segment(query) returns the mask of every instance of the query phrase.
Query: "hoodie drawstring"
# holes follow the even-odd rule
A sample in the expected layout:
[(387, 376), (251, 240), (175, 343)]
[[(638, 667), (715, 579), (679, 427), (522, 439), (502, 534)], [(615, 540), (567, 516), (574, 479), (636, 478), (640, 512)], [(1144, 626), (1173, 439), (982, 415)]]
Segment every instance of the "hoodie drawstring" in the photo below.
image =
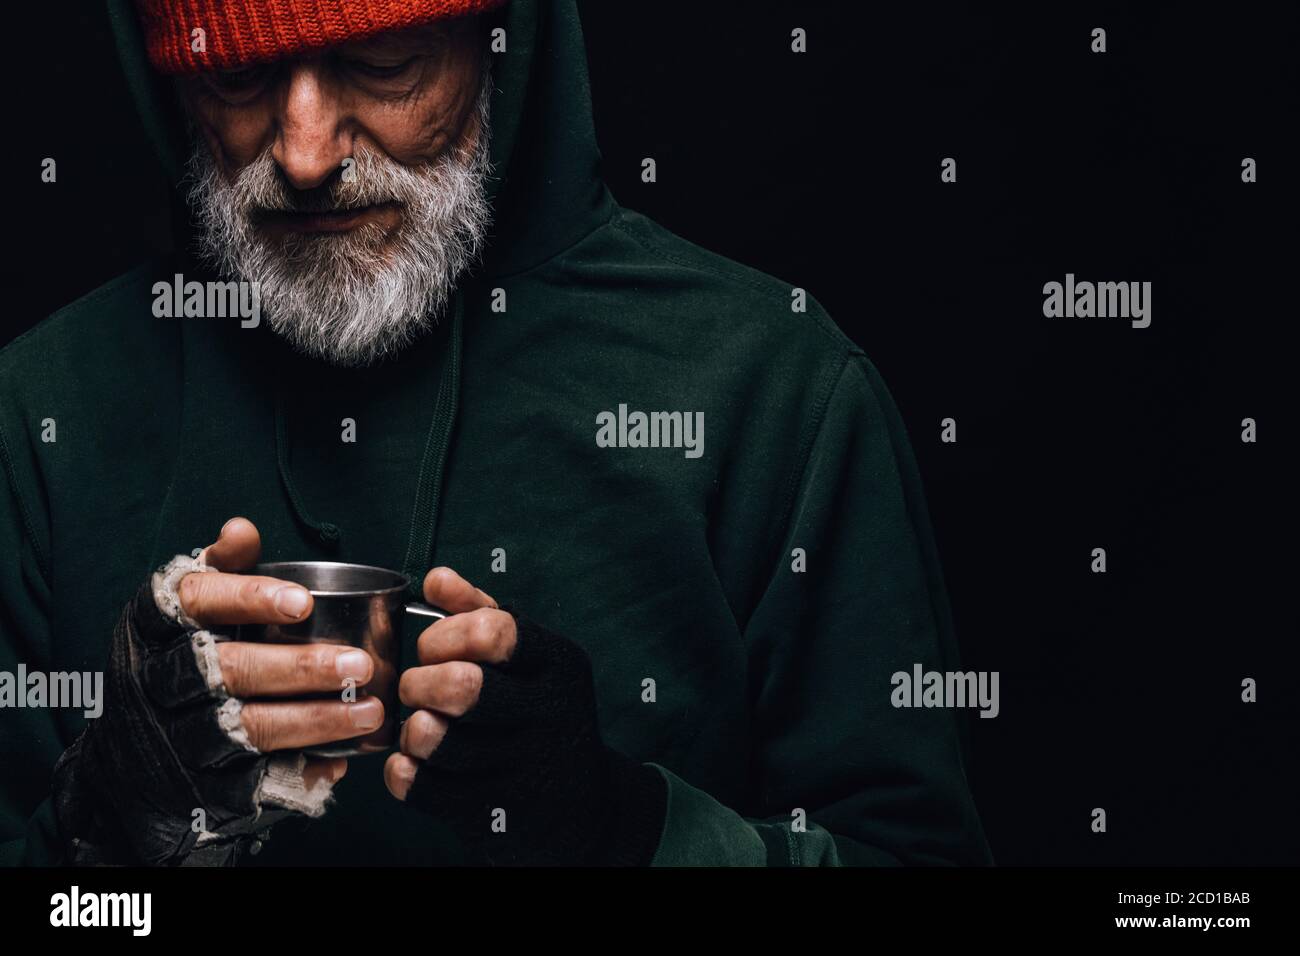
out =
[(277, 390), (275, 401), (275, 436), (278, 466), (280, 477), (295, 516), (299, 522), (315, 533), (323, 544), (337, 549), (341, 538), (341, 530), (331, 522), (315, 521), (308, 512), (293, 481), (288, 460), (288, 449), (282, 393)]
[[(463, 297), (458, 290), (453, 296), (449, 347), (445, 352), (440, 385), (420, 467), (403, 571), (411, 579), (410, 590), (413, 597), (421, 597), (423, 577), (431, 566), (439, 509), (443, 475), (458, 407), (464, 306)], [(289, 462), (289, 450), (282, 393), (277, 391), (275, 401), (275, 442), (280, 477), (294, 514), (298, 521), (317, 536), (320, 542), (336, 551), (340, 545), (341, 532), (338, 526), (328, 521), (318, 521), (310, 515), (294, 482)]]

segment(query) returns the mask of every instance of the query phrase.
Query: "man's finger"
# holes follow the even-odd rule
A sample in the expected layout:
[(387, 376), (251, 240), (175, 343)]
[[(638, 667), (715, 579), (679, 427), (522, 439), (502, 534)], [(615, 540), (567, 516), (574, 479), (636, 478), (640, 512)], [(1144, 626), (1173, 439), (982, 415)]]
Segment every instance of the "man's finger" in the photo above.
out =
[(221, 571), (232, 572), (244, 571), (254, 566), (259, 559), (261, 550), (260, 535), (255, 526), (250, 520), (242, 517), (234, 517), (227, 521), (220, 531), (216, 542), (204, 549), (203, 556), (205, 563)]
[(454, 717), (462, 716), (477, 703), (483, 682), (483, 670), (478, 664), (462, 661), (452, 661), (444, 664), (410, 668), (402, 674), (399, 683), (399, 696), (402, 703), (409, 707), (429, 709)]
[(350, 646), (319, 643), (297, 645), (223, 641), (216, 644), (222, 678), (229, 695), (241, 698), (296, 696), (316, 693), (341, 692), (347, 686), (362, 687), (370, 681), (374, 672), (374, 660), (366, 651)]
[(320, 758), (308, 757), (303, 768), (303, 783), (306, 790), (310, 791), (319, 781), (323, 780), (331, 784), (337, 783), (346, 773), (348, 765), (347, 759), (341, 758)]
[(417, 644), (419, 662), (424, 665), (437, 664), (455, 660), (474, 661), (498, 664), (508, 661), (514, 650), (517, 639), (515, 620), (510, 613), (492, 608), (481, 608), (473, 611), (452, 615), (433, 624), (420, 635)]
[(453, 614), (475, 610), (484, 607), (497, 608), (497, 603), (493, 598), (481, 590), (476, 588), (449, 567), (437, 567), (428, 572), (423, 583), (423, 593), (426, 601)]
[(382, 726), (385, 718), (383, 703), (377, 698), (367, 697), (354, 703), (326, 700), (282, 702), (252, 702), (244, 704), (240, 713), (241, 722), (251, 744), (259, 751), (266, 752), (289, 749), (299, 749), (348, 739), (372, 732)]
[(400, 753), (393, 753), (387, 760), (384, 767), (384, 781), (391, 794), (399, 800), (405, 801), (419, 767), (419, 762), (407, 755)]
[(422, 709), (414, 712), (402, 725), (399, 741), (399, 748), (401, 752), (420, 760), (426, 760), (431, 756), (447, 733), (450, 723), (447, 717)]
[(178, 591), (184, 612), (203, 626), (267, 623), (286, 624), (300, 621), (310, 613), (313, 602), (310, 592), (300, 585), (264, 576), (208, 572), (186, 574), (180, 581)]

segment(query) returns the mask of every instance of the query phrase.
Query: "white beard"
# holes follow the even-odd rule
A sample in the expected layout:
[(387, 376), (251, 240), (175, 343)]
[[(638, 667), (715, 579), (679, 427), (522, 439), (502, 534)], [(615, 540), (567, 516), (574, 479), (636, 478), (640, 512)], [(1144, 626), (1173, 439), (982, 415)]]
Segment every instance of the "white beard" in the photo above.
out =
[[(227, 277), (258, 284), (262, 308), (272, 329), (302, 352), (341, 366), (368, 365), (399, 351), (426, 331), (445, 309), (458, 279), (478, 258), (491, 217), (487, 199), (490, 81), (486, 81), (478, 101), (478, 135), (471, 152), (460, 145), (448, 149), (430, 164), (410, 168), (369, 147), (356, 153), (348, 182), (337, 176), (318, 189), (299, 192), (288, 185), (268, 150), (239, 172), (233, 184), (222, 175), (205, 143), (197, 139), (189, 164), (190, 200), (200, 228), (199, 253)], [(374, 222), (342, 233), (292, 233), (277, 241), (257, 231), (256, 214), (267, 211), (321, 212), (394, 202), (401, 205), (401, 223), (391, 236)]]

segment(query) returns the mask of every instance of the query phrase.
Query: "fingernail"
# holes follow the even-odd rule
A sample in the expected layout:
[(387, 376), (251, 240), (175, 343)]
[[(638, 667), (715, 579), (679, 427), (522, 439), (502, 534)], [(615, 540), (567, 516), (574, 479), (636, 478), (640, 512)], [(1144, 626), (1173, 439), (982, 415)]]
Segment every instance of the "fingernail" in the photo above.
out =
[(383, 712), (382, 705), (378, 700), (370, 699), (349, 706), (348, 710), (350, 719), (355, 727), (360, 730), (366, 731), (378, 728), (383, 723)]
[(360, 680), (367, 678), (370, 672), (370, 662), (369, 655), (364, 650), (350, 650), (337, 656), (336, 665), (338, 676), (343, 679), (350, 678)]
[(305, 589), (294, 586), (288, 586), (277, 591), (274, 597), (274, 605), (278, 611), (295, 619), (303, 616), (307, 609), (310, 598), (309, 594)]

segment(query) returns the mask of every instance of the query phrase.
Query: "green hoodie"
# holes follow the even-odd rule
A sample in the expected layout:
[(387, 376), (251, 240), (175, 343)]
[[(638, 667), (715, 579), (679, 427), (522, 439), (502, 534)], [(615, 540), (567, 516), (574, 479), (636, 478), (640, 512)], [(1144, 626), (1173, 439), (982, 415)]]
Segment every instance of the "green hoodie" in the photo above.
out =
[[(572, 1), (514, 2), (503, 15), (509, 51), (495, 55), (492, 156), (499, 177), (490, 249), (434, 332), (396, 361), (368, 370), (338, 370), (291, 353), (264, 327), (242, 329), (237, 319), (153, 317), (154, 282), (209, 277), (187, 257), (144, 265), (62, 310), (0, 351), (0, 672), (102, 671), (113, 624), (144, 576), (171, 556), (207, 544), (230, 515), (249, 516), (262, 532), (264, 560), (333, 559), (402, 568), (419, 580), (430, 566), (446, 565), (590, 653), (605, 743), (663, 771), (670, 805), (654, 863), (771, 865), (987, 863), (990, 857), (963, 768), (961, 711), (892, 706), (893, 673), (958, 668), (951, 622), (918, 476), (900, 418), (876, 370), (812, 300), (799, 312), (789, 286), (700, 249), (617, 204), (600, 179), (580, 26)], [(454, 863), (458, 847), (448, 830), (387, 794), (380, 755), (354, 759), (325, 818), (281, 823), (256, 863)], [(0, 861), (52, 864), (62, 855), (48, 790), (52, 765), (86, 723), (81, 710), (24, 708), (0, 711)], [(175, 177), (184, 151), (172, 98), (146, 67), (129, 2), (111, 2), (129, 78), (165, 167)], [(679, 447), (606, 447), (597, 432), (619, 409), (703, 415), (702, 455)], [(414, 626), (405, 633), (405, 662), (414, 663)], [(341, 442), (344, 418), (355, 422), (356, 442)]]

